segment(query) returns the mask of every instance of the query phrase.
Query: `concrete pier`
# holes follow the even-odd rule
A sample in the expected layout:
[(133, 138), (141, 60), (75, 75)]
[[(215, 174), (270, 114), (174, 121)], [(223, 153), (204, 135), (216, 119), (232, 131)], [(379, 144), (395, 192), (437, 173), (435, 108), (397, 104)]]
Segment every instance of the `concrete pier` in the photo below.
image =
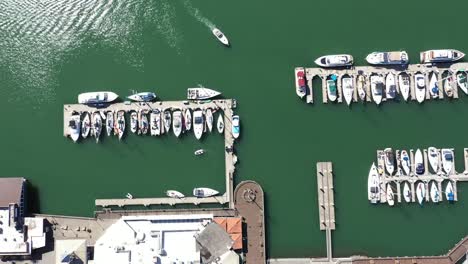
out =
[(327, 259), (331, 261), (332, 259), (332, 238), (331, 231), (335, 229), (335, 214), (334, 201), (333, 178), (333, 171), (331, 162), (318, 162), (316, 166), (317, 166), (317, 180), (319, 211), (320, 226), (320, 230), (326, 230)]

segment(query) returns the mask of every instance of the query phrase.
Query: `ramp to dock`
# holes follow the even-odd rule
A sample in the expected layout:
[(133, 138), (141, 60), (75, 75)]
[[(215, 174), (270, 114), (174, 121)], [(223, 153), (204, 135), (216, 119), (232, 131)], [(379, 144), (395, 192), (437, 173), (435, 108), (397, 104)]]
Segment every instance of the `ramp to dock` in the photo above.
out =
[(332, 260), (332, 236), (331, 231), (335, 229), (335, 214), (334, 201), (333, 178), (333, 171), (331, 162), (317, 162), (317, 180), (319, 211), (320, 226), (320, 230), (325, 230), (326, 232), (327, 260)]

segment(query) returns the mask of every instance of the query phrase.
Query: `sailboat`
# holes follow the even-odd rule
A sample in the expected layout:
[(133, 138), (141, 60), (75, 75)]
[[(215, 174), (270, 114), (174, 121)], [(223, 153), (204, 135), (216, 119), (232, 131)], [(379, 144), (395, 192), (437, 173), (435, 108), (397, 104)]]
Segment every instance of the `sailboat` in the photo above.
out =
[(343, 95), (346, 102), (348, 106), (351, 104), (353, 97), (354, 93), (354, 89), (353, 78), (351, 77), (343, 77), (342, 79), (342, 83)]
[(187, 99), (192, 100), (206, 100), (217, 96), (221, 94), (220, 92), (207, 88), (201, 87), (197, 87), (199, 88), (188, 88), (187, 91)]
[(405, 72), (402, 72), (402, 73), (398, 75), (399, 86), (400, 92), (404, 100), (407, 101), (409, 97), (410, 91), (410, 79), (409, 75)]
[(419, 182), (416, 189), (416, 193), (417, 199), (420, 205), (422, 205), (426, 196), (426, 191), (425, 184), (423, 182)]
[(224, 114), (220, 113), (217, 120), (217, 129), (220, 134), (222, 134), (224, 130), (224, 124), (223, 115)]
[(160, 111), (159, 109), (155, 109), (151, 111), (150, 116), (150, 134), (153, 136), (159, 136), (161, 133), (161, 122)]
[(385, 82), (385, 88), (386, 98), (389, 99), (395, 99), (395, 98), (397, 94), (395, 77), (394, 74), (390, 73), (388, 74), (387, 74)]
[(163, 117), (164, 128), (166, 133), (168, 133), (170, 129), (171, 125), (171, 111), (169, 109), (165, 109), (167, 110), (164, 110)]
[(420, 53), (420, 59), (421, 63), (430, 63), (449, 62), (453, 62), (459, 60), (465, 56), (465, 54), (464, 53), (457, 50), (451, 49), (441, 49), (439, 50), (432, 50), (424, 51)]
[(130, 115), (130, 128), (132, 133), (137, 133), (138, 131), (138, 115), (136, 111), (132, 111)]
[(188, 108), (186, 108), (184, 114), (184, 122), (185, 130), (188, 131), (191, 129), (192, 125), (192, 119), (191, 110)]
[(430, 191), (430, 195), (432, 202), (436, 203), (440, 202), (440, 193), (436, 185), (435, 181), (432, 181), (431, 184)]
[(121, 110), (117, 112), (117, 118), (116, 123), (115, 132), (118, 136), (119, 140), (121, 140), (125, 132), (125, 126), (126, 128), (125, 121), (125, 111), (123, 110)]
[(331, 75), (330, 80), (329, 78), (326, 82), (328, 99), (332, 102), (336, 101), (337, 97), (337, 93), (336, 78), (337, 78), (336, 75)]
[(439, 96), (439, 92), (438, 81), (436, 73), (433, 72), (431, 75), (429, 82), (429, 92), (431, 96), (431, 98), (436, 98)]
[(466, 72), (458, 72), (456, 75), (457, 83), (461, 90), (466, 94), (468, 94), (468, 84)]
[(106, 114), (106, 130), (107, 136), (111, 136), (113, 132), (114, 126), (114, 111), (108, 111)]
[(453, 202), (455, 197), (454, 196), (454, 191), (453, 186), (451, 181), (450, 180), (447, 184), (445, 191), (446, 199), (447, 201), (452, 202)]
[(383, 77), (378, 75), (372, 75), (370, 78), (371, 85), (371, 89), (372, 97), (375, 103), (378, 105), (381, 103), (383, 94), (383, 88), (384, 86), (383, 81)]
[(416, 74), (415, 75), (415, 85), (416, 83), (415, 95), (418, 102), (421, 103), (425, 100), (426, 94), (426, 89), (425, 78), (423, 74), (419, 73), (418, 73)]
[(438, 150), (434, 147), (429, 147), (427, 151), (428, 151), (428, 160), (431, 167), (434, 173), (437, 173), (439, 170), (439, 164), (440, 154)]
[(223, 32), (217, 28), (213, 28), (212, 31), (213, 35), (223, 44), (226, 46), (228, 46), (230, 45), (229, 41), (226, 36), (225, 36)]
[(393, 191), (391, 187), (391, 184), (387, 184), (386, 193), (387, 198), (387, 202), (389, 205), (390, 206), (394, 206), (395, 201), (394, 200), (394, 195)]
[(393, 175), (394, 171), (394, 162), (395, 158), (394, 157), (393, 150), (390, 148), (386, 148), (385, 150), (384, 148), (385, 158), (385, 167), (387, 171), (390, 175)]
[(99, 142), (99, 138), (101, 134), (102, 128), (102, 122), (101, 115), (99, 112), (95, 112), (92, 114), (93, 126), (93, 133), (97, 143)]
[(400, 154), (400, 158), (401, 166), (402, 167), (404, 172), (406, 175), (410, 175), (411, 171), (411, 163), (410, 158), (407, 151), (406, 150), (402, 150)]
[(132, 95), (128, 96), (128, 99), (139, 102), (149, 102), (155, 100), (157, 97), (155, 93), (151, 92), (142, 92), (140, 93), (136, 93)]
[(179, 137), (182, 131), (182, 125), (183, 127), (182, 120), (182, 112), (178, 109), (173, 112), (173, 119), (172, 126), (174, 134), (177, 137)]
[(204, 130), (204, 124), (205, 124), (202, 110), (200, 109), (196, 109), (193, 113), (193, 129), (195, 136), (198, 140), (200, 140), (203, 134)]
[(412, 193), (411, 195), (411, 190), (409, 186), (408, 182), (405, 182), (404, 184), (403, 191), (403, 195), (405, 202), (409, 203), (410, 201), (411, 203)]
[(448, 97), (452, 98), (454, 93), (453, 80), (453, 78), (451, 74), (449, 74), (446, 78), (444, 82), (444, 89), (445, 93)]
[(338, 67), (349, 66), (353, 64), (353, 58), (351, 55), (345, 54), (340, 54), (338, 55), (330, 55), (322, 56), (316, 59), (315, 62), (318, 65), (322, 67)]
[(69, 131), (69, 134), (72, 140), (76, 143), (78, 140), (80, 136), (81, 126), (81, 118), (79, 114), (77, 112), (76, 114), (72, 114), (69, 119), (69, 123), (68, 127)]
[(207, 108), (205, 111), (205, 115), (206, 127), (207, 127), (209, 132), (211, 132), (213, 127), (213, 113), (211, 108)]
[(420, 175), (424, 174), (425, 170), (423, 157), (422, 153), (420, 149), (417, 149), (416, 153), (415, 154), (415, 166), (416, 174)]
[(375, 203), (379, 202), (380, 198), (380, 186), (379, 188), (380, 182), (379, 177), (375, 163), (373, 163), (370, 169), (368, 177), (368, 199), (371, 203), (375, 204)]
[(168, 190), (167, 189), (166, 194), (168, 197), (181, 199), (185, 197), (182, 193), (175, 190)]
[(359, 74), (357, 78), (357, 87), (359, 98), (364, 102), (366, 98), (366, 81), (364, 76), (360, 74)]
[(442, 165), (443, 169), (446, 173), (447, 177), (448, 176), (451, 174), (453, 166), (454, 154), (452, 149), (443, 149), (441, 150), (442, 154)]
[(213, 189), (207, 188), (200, 187), (202, 188), (194, 188), (193, 191), (193, 195), (198, 198), (204, 198), (214, 196), (220, 193), (219, 192)]
[(86, 139), (89, 134), (91, 129), (91, 125), (90, 116), (89, 112), (85, 112), (84, 115), (82, 123), (81, 134), (82, 137)]

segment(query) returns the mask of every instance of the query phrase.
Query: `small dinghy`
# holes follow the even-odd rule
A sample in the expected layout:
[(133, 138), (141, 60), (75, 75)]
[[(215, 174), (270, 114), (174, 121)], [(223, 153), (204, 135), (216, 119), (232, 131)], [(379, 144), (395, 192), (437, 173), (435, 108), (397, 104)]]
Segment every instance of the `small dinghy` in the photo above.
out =
[(214, 196), (218, 194), (219, 194), (219, 192), (213, 189), (207, 188), (194, 188), (193, 191), (193, 195), (198, 198), (204, 198)]
[(432, 99), (433, 98), (437, 98), (439, 95), (439, 90), (438, 83), (437, 74), (433, 72), (431, 75), (429, 82), (429, 91)]
[(385, 160), (385, 167), (389, 175), (393, 175), (394, 171), (394, 162), (395, 158), (394, 157), (393, 150), (390, 148), (386, 148), (385, 150), (384, 148)]
[(447, 184), (445, 191), (446, 199), (447, 201), (452, 202), (454, 201), (454, 193), (453, 186), (451, 181), (450, 180)]
[(196, 156), (203, 155), (205, 153), (203, 149), (199, 149), (195, 151), (194, 154)]
[(338, 67), (349, 66), (353, 64), (353, 58), (351, 55), (345, 54), (342, 54), (338, 55), (328, 55), (317, 58), (315, 61), (316, 64), (322, 67)]
[(213, 35), (223, 44), (226, 46), (230, 46), (229, 41), (226, 36), (225, 36), (223, 32), (222, 32), (217, 28), (213, 28), (212, 31)]
[(394, 78), (394, 74), (390, 73), (388, 74), (387, 74), (385, 82), (385, 88), (386, 98), (389, 99), (395, 99), (397, 94), (395, 76)]
[(387, 202), (389, 206), (394, 206), (395, 201), (394, 200), (394, 193), (391, 187), (391, 184), (387, 184), (386, 193)]
[(443, 49), (439, 50), (432, 50), (424, 51), (420, 53), (420, 59), (421, 63), (434, 63), (453, 62), (459, 60), (465, 56), (465, 54), (464, 53), (457, 50), (451, 49)]
[(171, 114), (170, 110), (166, 109), (163, 114), (163, 120), (165, 132), (168, 133), (170, 129), (172, 120), (171, 115)]
[(222, 134), (224, 130), (224, 122), (223, 115), (224, 114), (220, 113), (217, 120), (217, 129), (220, 134)]
[(451, 174), (453, 166), (454, 154), (452, 149), (443, 149), (441, 150), (442, 154), (442, 165), (443, 169), (446, 173), (447, 177), (448, 176)]
[(418, 102), (420, 103), (424, 102), (426, 95), (426, 90), (425, 77), (423, 74), (419, 73), (418, 73), (416, 74), (415, 75), (415, 85), (416, 83), (415, 95)]
[(410, 175), (411, 171), (411, 163), (410, 158), (407, 151), (406, 150), (402, 150), (400, 154), (400, 158), (401, 166), (403, 170), (406, 175)]
[(305, 69), (302, 67), (298, 67), (296, 68), (295, 69), (295, 76), (296, 94), (301, 98), (303, 98), (307, 93), (307, 88), (305, 76)]
[(117, 117), (115, 129), (115, 133), (119, 136), (118, 137), (120, 141), (122, 139), (125, 132), (125, 126), (126, 128), (125, 119), (125, 111), (123, 110), (121, 110), (117, 112)]
[(451, 98), (453, 97), (454, 91), (453, 82), (453, 78), (451, 74), (449, 74), (446, 78), (444, 82), (444, 91), (447, 96)]
[(76, 114), (72, 114), (69, 119), (69, 123), (68, 127), (70, 138), (76, 143), (78, 140), (80, 136), (81, 128), (81, 118), (79, 114), (77, 112)]
[(178, 109), (173, 112), (173, 120), (172, 124), (173, 132), (176, 137), (179, 137), (182, 131), (183, 126), (182, 119), (182, 112)]
[(431, 167), (434, 173), (437, 173), (439, 170), (439, 166), (440, 152), (434, 147), (429, 147), (427, 151), (428, 151), (428, 160)]
[(337, 97), (337, 89), (336, 82), (337, 76), (335, 75), (331, 75), (329, 79), (327, 79), (326, 83), (327, 89), (327, 93), (328, 99), (332, 102), (336, 101)]
[(361, 101), (365, 102), (366, 98), (366, 81), (364, 76), (360, 74), (357, 78), (357, 85), (358, 95), (361, 100)]
[(370, 77), (372, 98), (377, 105), (378, 105), (382, 102), (383, 90), (384, 85), (383, 82), (383, 77), (378, 75), (373, 75)]
[(343, 77), (342, 79), (342, 83), (343, 95), (346, 102), (348, 106), (351, 104), (353, 97), (354, 93), (354, 89), (353, 78), (351, 77)]
[(130, 115), (130, 128), (132, 133), (137, 133), (138, 131), (138, 116), (137, 112), (133, 111), (132, 111)]
[(160, 110), (158, 109), (156, 109), (152, 111), (150, 115), (150, 134), (153, 136), (159, 136), (161, 133), (161, 125)]
[(187, 99), (192, 100), (206, 100), (217, 96), (221, 94), (220, 92), (208, 88), (200, 87), (198, 88), (188, 88), (187, 91)]
[(403, 195), (405, 202), (410, 203), (412, 198), (411, 190), (409, 186), (408, 182), (405, 182), (404, 184), (403, 191)]
[(126, 196), (127, 199), (133, 199), (133, 195), (129, 193), (127, 193)]
[(182, 193), (175, 190), (167, 190), (166, 193), (167, 196), (172, 198), (176, 198), (180, 199), (185, 197)]
[(87, 138), (89, 134), (91, 129), (91, 124), (90, 115), (87, 111), (86, 113), (85, 111), (82, 123), (81, 134), (81, 135), (83, 138)]
[(95, 112), (92, 114), (93, 126), (93, 133), (97, 144), (99, 141), (99, 140), (102, 130), (102, 120), (101, 115), (99, 112)]
[(240, 119), (238, 115), (234, 115), (232, 118), (232, 134), (235, 139), (237, 139), (239, 137), (240, 133)]
[(468, 94), (468, 85), (467, 76), (465, 72), (458, 72), (456, 75), (457, 83), (461, 90), (466, 94)]
[(106, 130), (107, 136), (111, 136), (112, 135), (115, 124), (114, 123), (114, 111), (110, 111), (106, 113)]
[(415, 166), (416, 174), (421, 175), (423, 175), (425, 171), (424, 164), (423, 156), (421, 150), (419, 149), (418, 148), (415, 154)]
[(417, 199), (419, 204), (422, 205), (426, 196), (426, 191), (425, 184), (423, 182), (419, 182), (416, 189), (416, 193)]
[(379, 184), (380, 186), (379, 176), (376, 165), (373, 163), (370, 169), (368, 177), (368, 200), (372, 203), (374, 204), (380, 201), (380, 189)]
[(440, 202), (440, 193), (438, 189), (435, 181), (432, 181), (431, 184), (430, 191), (430, 195), (432, 202), (436, 203)]
[(409, 75), (405, 72), (404, 72), (400, 74), (399, 73), (398, 78), (400, 92), (404, 100), (407, 101), (409, 97), (410, 93), (410, 79)]
[(142, 102), (148, 102), (152, 101), (156, 99), (156, 94), (152, 92), (140, 92), (142, 93), (138, 93), (128, 96), (128, 99), (135, 101)]
[(204, 130), (204, 124), (205, 124), (202, 110), (200, 109), (196, 109), (193, 113), (193, 129), (195, 136), (198, 140), (200, 140), (203, 134)]
[(212, 132), (213, 126), (213, 113), (211, 108), (207, 108), (205, 111), (205, 115), (206, 127), (207, 127), (209, 132)]
[(189, 108), (187, 108), (186, 110), (185, 108), (184, 117), (184, 122), (185, 130), (187, 131), (191, 130), (192, 124), (192, 117), (191, 112)]
[(149, 125), (147, 113), (149, 112), (146, 110), (141, 110), (139, 114), (139, 126), (140, 132), (142, 135), (146, 135), (149, 129)]

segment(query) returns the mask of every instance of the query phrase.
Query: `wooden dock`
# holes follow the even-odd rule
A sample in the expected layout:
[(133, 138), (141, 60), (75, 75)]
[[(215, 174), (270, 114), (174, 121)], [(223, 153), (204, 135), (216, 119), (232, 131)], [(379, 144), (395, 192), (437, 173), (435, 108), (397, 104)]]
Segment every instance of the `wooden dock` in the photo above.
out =
[(331, 231), (335, 229), (335, 213), (334, 200), (333, 177), (333, 173), (332, 162), (318, 162), (316, 166), (317, 168), (317, 189), (318, 196), (319, 210), (320, 230), (326, 230), (327, 259), (332, 261), (332, 238)]

